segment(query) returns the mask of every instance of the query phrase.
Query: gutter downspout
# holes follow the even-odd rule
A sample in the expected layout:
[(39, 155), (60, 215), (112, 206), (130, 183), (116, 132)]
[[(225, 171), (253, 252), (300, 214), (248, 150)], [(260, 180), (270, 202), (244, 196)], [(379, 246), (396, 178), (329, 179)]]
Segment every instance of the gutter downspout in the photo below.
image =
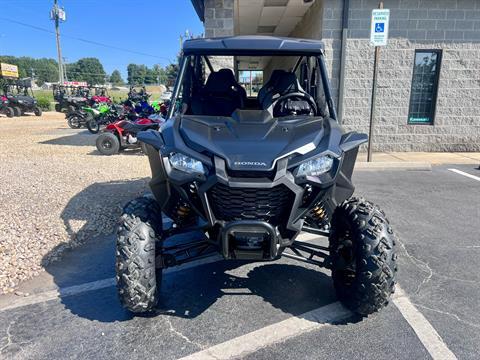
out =
[(346, 47), (348, 36), (349, 7), (349, 0), (343, 0), (342, 21), (342, 38), (341, 43), (340, 66), (339, 83), (338, 108), (338, 112), (337, 117), (340, 124), (343, 122), (344, 104), (344, 94), (345, 72)]

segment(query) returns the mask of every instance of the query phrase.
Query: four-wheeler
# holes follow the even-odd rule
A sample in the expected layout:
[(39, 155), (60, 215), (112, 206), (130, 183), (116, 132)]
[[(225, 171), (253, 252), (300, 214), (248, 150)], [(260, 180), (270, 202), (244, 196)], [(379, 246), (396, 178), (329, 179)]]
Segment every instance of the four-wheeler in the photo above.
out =
[(109, 96), (108, 97), (108, 92), (106, 88), (104, 87), (94, 87), (94, 94), (90, 99), (90, 105), (101, 103), (106, 103), (111, 104), (112, 102)]
[(80, 86), (70, 86), (54, 84), (53, 87), (53, 94), (54, 100), (58, 103), (54, 105), (57, 112), (61, 112), (66, 111), (67, 114), (75, 111), (79, 109), (84, 106), (87, 106), (89, 102), (89, 91), (88, 87)]
[(109, 124), (106, 127), (96, 140), (96, 146), (99, 152), (104, 155), (111, 155), (119, 153), (122, 150), (129, 148), (136, 148), (140, 146), (145, 153), (145, 145), (137, 140), (137, 134), (141, 131), (152, 129), (158, 129), (163, 120), (152, 120), (147, 118), (143, 118), (136, 121), (122, 120)]
[[(233, 37), (189, 40), (185, 42), (179, 72), (166, 122), (159, 129), (139, 132), (137, 139), (145, 144), (152, 172), (150, 187), (154, 196), (135, 199), (124, 206), (117, 233), (116, 252), (116, 276), (118, 293), (121, 303), (133, 313), (144, 313), (154, 310), (159, 298), (162, 270), (219, 252), (226, 259), (239, 259), (253, 261), (270, 261), (285, 256), (331, 270), (334, 287), (340, 301), (355, 313), (366, 316), (386, 306), (394, 290), (397, 267), (396, 238), (384, 212), (376, 205), (362, 198), (353, 197), (354, 187), (351, 179), (359, 147), (367, 141), (367, 134), (345, 131), (338, 123), (326, 69), (324, 47), (321, 41), (263, 36), (239, 36)], [(263, 70), (267, 80), (256, 98), (248, 97), (230, 68), (217, 68), (214, 64), (225, 64), (225, 57), (243, 69)], [(296, 240), (301, 231), (328, 237), (329, 246)], [(200, 231), (206, 236), (187, 243), (174, 243), (174, 235)], [(171, 218), (174, 225), (163, 228), (162, 213)]]
[(9, 80), (5, 82), (3, 88), (4, 96), (8, 99), (9, 105), (14, 111), (14, 116), (19, 116), (23, 115), (28, 112), (33, 112), (37, 116), (41, 116), (42, 112), (40, 108), (37, 104), (37, 101), (34, 96), (31, 86), (31, 79), (27, 78), (26, 79), (16, 80)]
[(0, 95), (0, 112), (1, 114), (5, 114), (7, 117), (11, 117), (15, 116), (15, 112), (14, 110), (9, 104), (8, 98), (4, 95)]

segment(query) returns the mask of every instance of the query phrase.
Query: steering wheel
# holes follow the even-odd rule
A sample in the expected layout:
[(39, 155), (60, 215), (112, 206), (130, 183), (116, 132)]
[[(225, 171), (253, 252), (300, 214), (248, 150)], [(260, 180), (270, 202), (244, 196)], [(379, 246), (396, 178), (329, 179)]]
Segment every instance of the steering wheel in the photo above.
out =
[(271, 106), (272, 112), (272, 114), (275, 113), (276, 108), (286, 100), (291, 99), (289, 98), (294, 98), (304, 100), (308, 103), (311, 108), (312, 112), (313, 110), (313, 115), (317, 115), (318, 109), (313, 97), (306, 93), (300, 92), (291, 92), (293, 93), (288, 93), (280, 97), (274, 101), (273, 102)]

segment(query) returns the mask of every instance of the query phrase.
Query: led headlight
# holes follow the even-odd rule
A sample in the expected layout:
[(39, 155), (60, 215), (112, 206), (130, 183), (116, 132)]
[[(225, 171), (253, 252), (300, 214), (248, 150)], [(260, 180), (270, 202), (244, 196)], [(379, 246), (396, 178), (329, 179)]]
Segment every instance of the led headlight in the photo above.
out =
[(327, 155), (323, 155), (325, 156), (320, 156), (309, 160), (301, 164), (298, 168), (296, 175), (299, 176), (318, 176), (327, 172), (332, 168), (333, 164), (333, 158)]
[(188, 156), (184, 155), (180, 153), (172, 153), (169, 158), (169, 161), (172, 167), (178, 170), (183, 171), (190, 174), (205, 174), (205, 168), (201, 162)]

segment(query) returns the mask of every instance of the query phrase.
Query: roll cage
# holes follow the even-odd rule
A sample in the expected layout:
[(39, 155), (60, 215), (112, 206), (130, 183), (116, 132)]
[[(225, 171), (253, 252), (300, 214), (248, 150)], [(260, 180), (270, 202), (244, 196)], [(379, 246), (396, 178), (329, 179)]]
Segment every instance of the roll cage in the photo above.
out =
[[(191, 73), (199, 72), (202, 67), (207, 68), (211, 74), (214, 70), (209, 57), (216, 56), (229, 57), (260, 56), (282, 57), (280, 56), (296, 57), (295, 65), (288, 70), (293, 73), (298, 71), (301, 75), (300, 82), (307, 92), (317, 100), (322, 97), (326, 109), (330, 118), (336, 120), (337, 117), (328, 79), (324, 56), (324, 47), (322, 41), (262, 36), (236, 36), (234, 37), (194, 39), (188, 40), (184, 43), (180, 64), (179, 72), (172, 95), (172, 105), (168, 113), (168, 118), (172, 118), (181, 106), (178, 102), (182, 88), (186, 81), (192, 81)], [(189, 86), (202, 86), (195, 82)], [(321, 90), (321, 94), (315, 88)], [(186, 98), (183, 93), (182, 99)]]

